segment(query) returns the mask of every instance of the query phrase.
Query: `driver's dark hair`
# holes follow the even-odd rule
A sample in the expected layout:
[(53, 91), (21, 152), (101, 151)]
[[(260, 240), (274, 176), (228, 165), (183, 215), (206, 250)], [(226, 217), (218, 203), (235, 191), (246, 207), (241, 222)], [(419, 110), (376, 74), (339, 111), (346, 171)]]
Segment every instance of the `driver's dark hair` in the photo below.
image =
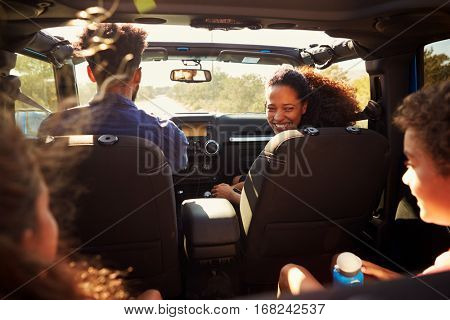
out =
[[(95, 76), (97, 83), (100, 85), (110, 76), (122, 74), (129, 76), (138, 68), (142, 58), (142, 54), (146, 46), (146, 39), (147, 35), (146, 31), (130, 24), (101, 23), (93, 27), (86, 28), (80, 37), (79, 42), (74, 45), (76, 54), (85, 57)], [(129, 54), (133, 55), (130, 61), (126, 62)]]
[(408, 129), (412, 129), (423, 147), (427, 152), (434, 163), (437, 170), (442, 176), (446, 177), (450, 175), (450, 80), (445, 81), (434, 85), (427, 86), (405, 98), (400, 106), (396, 111), (394, 118), (394, 122), (403, 132)]

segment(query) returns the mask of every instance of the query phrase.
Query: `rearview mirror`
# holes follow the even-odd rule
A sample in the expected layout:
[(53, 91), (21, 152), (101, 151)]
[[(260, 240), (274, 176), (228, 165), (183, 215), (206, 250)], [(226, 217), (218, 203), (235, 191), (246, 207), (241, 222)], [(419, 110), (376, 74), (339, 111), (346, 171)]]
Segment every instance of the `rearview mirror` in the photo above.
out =
[(173, 81), (185, 82), (189, 83), (204, 82), (210, 82), (212, 77), (211, 78), (211, 73), (209, 70), (193, 69), (176, 69), (171, 71), (170, 78)]

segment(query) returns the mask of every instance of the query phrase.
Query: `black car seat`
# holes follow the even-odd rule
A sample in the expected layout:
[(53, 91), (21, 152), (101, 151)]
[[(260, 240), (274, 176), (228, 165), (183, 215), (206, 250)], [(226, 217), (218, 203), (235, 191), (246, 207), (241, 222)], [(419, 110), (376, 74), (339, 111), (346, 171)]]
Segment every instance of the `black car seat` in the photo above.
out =
[(297, 130), (289, 130), (276, 135), (267, 145), (262, 153), (255, 161), (244, 184), (240, 207), (243, 233), (246, 237), (243, 241), (244, 253), (243, 272), (245, 282), (249, 285), (272, 285), (277, 282), (280, 269), (285, 263), (298, 263), (312, 270), (317, 277), (324, 281), (329, 280), (331, 256), (340, 251), (356, 249), (364, 227), (379, 204), (385, 179), (389, 153), (387, 140), (379, 134), (371, 130), (349, 127), (347, 128), (306, 128), (305, 134)]
[(181, 290), (181, 283), (178, 254), (176, 212), (173, 182), (170, 168), (160, 149), (150, 141), (136, 137), (105, 135), (101, 136), (84, 135), (79, 136), (47, 137), (45, 147), (50, 148), (54, 145), (77, 158), (78, 162), (71, 170), (72, 180), (82, 188), (82, 194), (76, 201), (77, 207), (74, 225), (74, 234), (82, 246), (81, 252), (90, 255), (100, 255), (103, 266), (124, 270), (132, 266), (132, 271), (129, 275), (129, 283), (134, 284), (133, 289), (140, 290), (153, 288), (159, 289), (165, 298), (175, 297), (179, 295)]

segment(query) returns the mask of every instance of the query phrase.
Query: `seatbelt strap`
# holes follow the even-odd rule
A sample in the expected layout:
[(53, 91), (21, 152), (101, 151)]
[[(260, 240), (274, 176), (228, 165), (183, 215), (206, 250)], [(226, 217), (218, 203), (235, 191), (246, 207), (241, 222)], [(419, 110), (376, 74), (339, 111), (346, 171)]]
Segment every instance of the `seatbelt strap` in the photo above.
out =
[(1, 76), (0, 79), (1, 83), (0, 87), (0, 91), (10, 102), (19, 101), (50, 114), (52, 112), (48, 109), (42, 106), (31, 98), (20, 91), (21, 83), (19, 77), (12, 75), (8, 75), (6, 76)]
[(52, 111), (42, 106), (34, 100), (21, 92), (19, 92), (19, 93), (16, 100), (24, 103), (28, 105), (41, 110), (49, 114), (53, 113), (52, 112)]

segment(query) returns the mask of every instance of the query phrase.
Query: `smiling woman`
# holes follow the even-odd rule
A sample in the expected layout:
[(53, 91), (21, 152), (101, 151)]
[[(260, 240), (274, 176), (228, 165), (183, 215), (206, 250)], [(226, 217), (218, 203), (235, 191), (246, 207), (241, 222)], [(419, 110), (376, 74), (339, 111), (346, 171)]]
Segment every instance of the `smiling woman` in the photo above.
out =
[(312, 90), (306, 78), (300, 73), (294, 70), (286, 69), (281, 69), (268, 81), (266, 92), (266, 107), (267, 121), (276, 134), (286, 130), (295, 129), (299, 127), (303, 116), (307, 110)]
[[(275, 134), (308, 126), (318, 127), (343, 127), (355, 124), (355, 116), (359, 110), (353, 89), (344, 84), (317, 73), (310, 68), (302, 68), (298, 70), (287, 67), (278, 69), (266, 84), (266, 114), (267, 122)], [(244, 185), (245, 175), (233, 177), (233, 186), (224, 183), (214, 186), (211, 191), (214, 197), (224, 198), (235, 204), (240, 204), (240, 193)]]
[(303, 68), (298, 71), (286, 68), (282, 68), (276, 72), (272, 78), (267, 82), (266, 99), (266, 106), (267, 120), (275, 133), (298, 128), (299, 126), (332, 127), (347, 126), (353, 124), (355, 119), (355, 115), (359, 110), (353, 89), (346, 85), (315, 72), (310, 68)]

